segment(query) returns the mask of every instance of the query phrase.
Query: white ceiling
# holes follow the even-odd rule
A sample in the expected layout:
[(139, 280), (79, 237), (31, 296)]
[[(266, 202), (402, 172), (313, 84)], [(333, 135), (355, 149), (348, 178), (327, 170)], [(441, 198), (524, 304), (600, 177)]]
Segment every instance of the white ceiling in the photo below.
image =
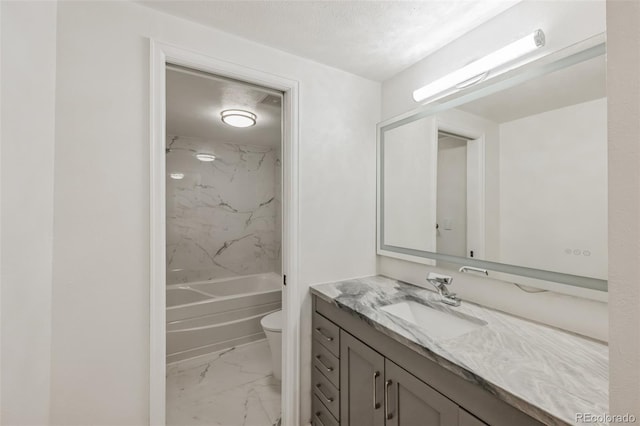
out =
[(459, 109), (481, 116), (497, 123), (501, 123), (560, 108), (606, 97), (606, 65), (605, 56), (603, 55), (534, 79), (514, 87), (460, 106)]
[[(281, 98), (277, 93), (260, 89), (254, 86), (218, 78), (196, 72), (186, 72), (168, 68), (166, 79), (167, 109), (167, 134), (227, 143), (260, 146), (279, 147), (281, 138)], [(224, 109), (241, 109), (250, 111), (257, 115), (256, 125), (248, 128), (236, 128), (223, 123), (220, 114)]]
[(325, 64), (374, 80), (382, 81), (392, 76), (512, 6), (521, 0), (434, 0), (412, 1), (279, 1), (238, 1), (185, 0), (175, 1), (139, 0), (141, 4), (176, 16), (184, 18)]

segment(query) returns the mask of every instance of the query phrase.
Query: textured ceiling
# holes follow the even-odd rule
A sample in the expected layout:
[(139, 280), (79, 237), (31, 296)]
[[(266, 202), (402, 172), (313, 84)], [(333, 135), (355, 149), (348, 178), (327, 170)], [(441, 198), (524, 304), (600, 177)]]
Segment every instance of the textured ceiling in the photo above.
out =
[(520, 0), (494, 0), (354, 1), (212, 1), (192, 0), (170, 1), (147, 0), (138, 2), (149, 7), (230, 33), (374, 80), (382, 81), (394, 75), (515, 4)]
[[(167, 115), (167, 134), (203, 139), (204, 144), (208, 141), (213, 141), (236, 144), (279, 147), (281, 138), (281, 97), (273, 92), (263, 90), (254, 86), (239, 83), (197, 72), (168, 69), (166, 77)], [(221, 120), (220, 112), (226, 109), (241, 109), (250, 111), (257, 115), (256, 125), (246, 128), (237, 128), (224, 124)]]

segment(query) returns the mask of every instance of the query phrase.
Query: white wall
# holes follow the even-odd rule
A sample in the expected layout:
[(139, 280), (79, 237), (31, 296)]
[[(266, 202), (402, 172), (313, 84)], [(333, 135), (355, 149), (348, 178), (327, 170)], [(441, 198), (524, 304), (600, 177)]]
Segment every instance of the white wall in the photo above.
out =
[(375, 123), (379, 120), (380, 84), (128, 2), (61, 2), (58, 7), (58, 60), (57, 93), (52, 388), (52, 420), (54, 424), (137, 425), (148, 423), (149, 289), (149, 37), (232, 62), (300, 81), (300, 292), (305, 301), (302, 321), (301, 376), (302, 421), (310, 419), (310, 306), (307, 286), (312, 283), (375, 274)]
[(0, 423), (7, 425), (42, 425), (48, 423), (50, 378), (53, 205), (54, 116), (56, 44), (56, 2), (1, 2), (2, 69), (1, 96), (2, 101), (1, 128), (2, 152), (1, 175), (1, 264), (2, 298), (1, 337), (2, 403), (0, 407)]
[(609, 167), (609, 234), (610, 374), (610, 412), (617, 414), (631, 413), (640, 419), (640, 263), (640, 175), (640, 55), (640, 2), (630, 1), (608, 0), (607, 5), (607, 85), (609, 118), (608, 125), (609, 147), (608, 155)]
[(602, 98), (545, 112), (500, 124), (500, 254), (498, 262), (607, 280), (607, 122), (606, 98)]
[[(524, 1), (477, 28), (404, 71), (384, 82), (382, 86), (382, 113), (384, 120), (418, 107), (411, 96), (413, 90), (490, 52), (538, 28), (542, 28), (547, 36), (547, 46), (538, 54), (547, 54), (605, 31), (605, 1), (581, 2), (546, 2)], [(533, 294), (525, 293), (511, 285), (488, 279), (483, 279), (453, 272), (454, 289), (462, 298), (603, 340), (608, 339), (607, 304), (551, 292)], [(378, 273), (423, 286), (429, 267), (386, 257), (378, 256)], [(604, 296), (588, 290), (577, 290), (581, 294), (595, 298)], [(495, 178), (497, 169), (487, 164), (487, 178)], [(558, 286), (558, 291), (575, 292), (574, 288)], [(487, 181), (487, 188), (491, 188), (491, 182)]]
[(483, 24), (398, 74), (383, 82), (382, 89), (383, 100), (382, 109), (382, 118), (387, 119), (417, 107), (412, 97), (413, 90), (466, 65), (470, 62), (496, 50), (515, 40), (528, 34), (539, 28), (543, 29), (546, 35), (546, 45), (529, 58), (534, 58), (565, 47), (605, 31), (605, 0), (583, 1), (546, 1), (524, 0), (491, 20)]

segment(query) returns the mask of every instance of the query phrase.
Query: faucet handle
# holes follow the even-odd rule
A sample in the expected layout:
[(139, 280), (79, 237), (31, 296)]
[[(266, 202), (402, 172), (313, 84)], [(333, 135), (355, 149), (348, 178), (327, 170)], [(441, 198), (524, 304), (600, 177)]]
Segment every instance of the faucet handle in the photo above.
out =
[(432, 285), (436, 288), (441, 298), (441, 302), (453, 306), (460, 306), (461, 300), (455, 293), (450, 293), (446, 286), (450, 285), (453, 279), (451, 276), (430, 272), (427, 276), (426, 280)]
[(450, 294), (442, 295), (442, 296), (441, 302), (451, 306), (457, 307), (461, 305), (461, 299), (455, 294), (457, 293), (448, 293)]
[(450, 276), (449, 276), (432, 272), (430, 272), (425, 279), (433, 284), (435, 283), (439, 284), (450, 285), (454, 279)]

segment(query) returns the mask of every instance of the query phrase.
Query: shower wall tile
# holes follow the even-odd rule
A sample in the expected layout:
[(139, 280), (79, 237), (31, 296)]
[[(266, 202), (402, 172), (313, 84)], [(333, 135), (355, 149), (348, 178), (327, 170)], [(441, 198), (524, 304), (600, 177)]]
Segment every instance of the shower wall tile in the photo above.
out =
[[(184, 137), (167, 136), (167, 145), (170, 150), (167, 154), (167, 201), (167, 284), (171, 284), (269, 272), (281, 273), (281, 196), (280, 181), (281, 171), (279, 147), (258, 146), (229, 144)], [(212, 162), (201, 162), (194, 157), (197, 152), (213, 153), (217, 159)], [(178, 180), (170, 178), (171, 173), (182, 173), (184, 177)]]

